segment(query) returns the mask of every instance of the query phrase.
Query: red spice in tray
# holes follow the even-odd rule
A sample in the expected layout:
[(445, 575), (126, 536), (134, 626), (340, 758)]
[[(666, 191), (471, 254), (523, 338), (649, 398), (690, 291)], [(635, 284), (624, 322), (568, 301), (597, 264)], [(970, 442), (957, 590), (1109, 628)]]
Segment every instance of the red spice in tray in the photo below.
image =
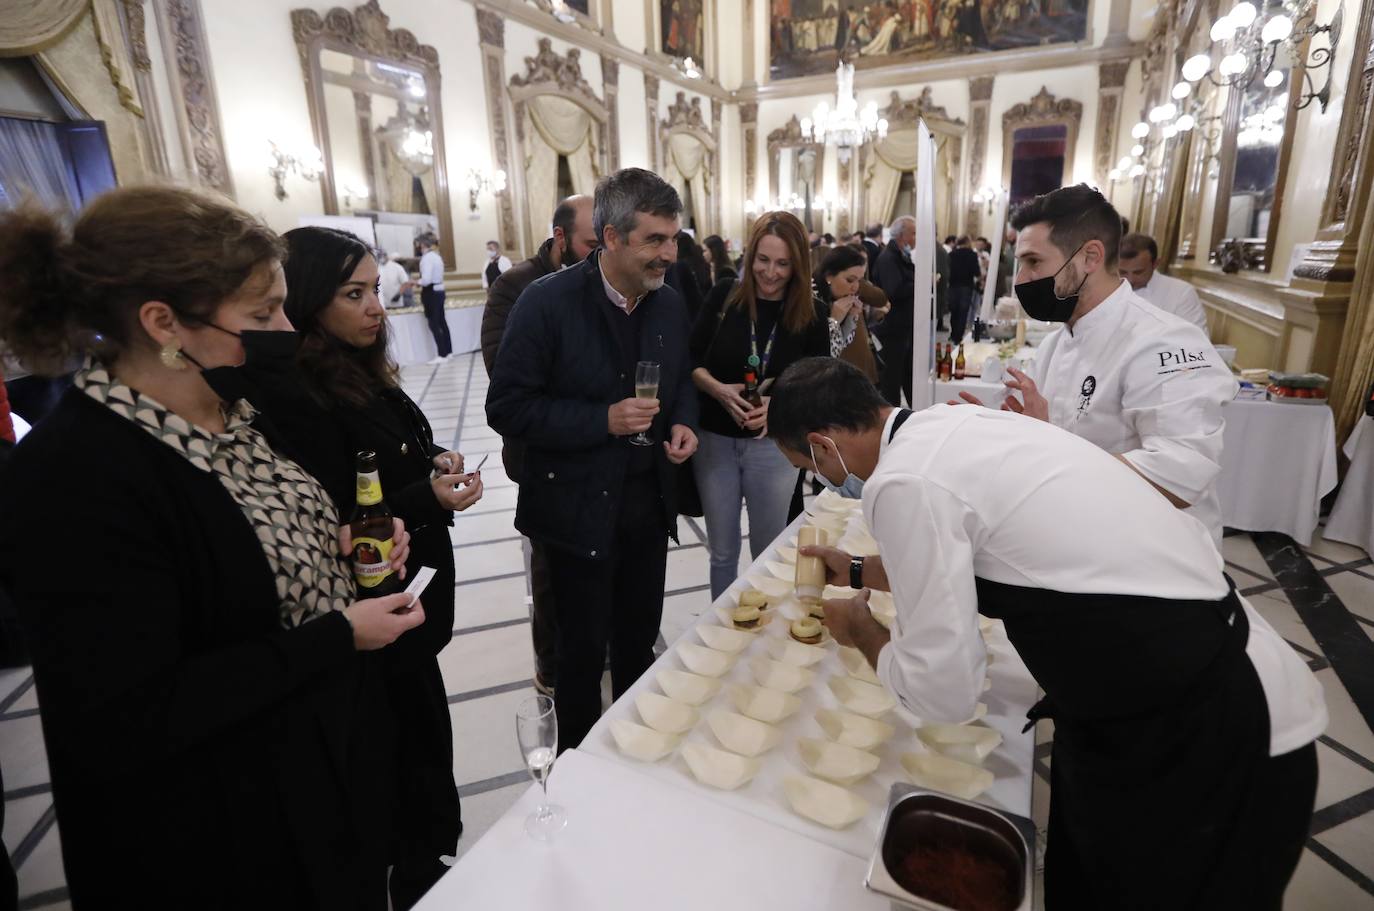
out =
[(959, 911), (1013, 911), (1018, 904), (1016, 872), (994, 858), (969, 849), (967, 845), (946, 844), (918, 846), (902, 860), (895, 877), (904, 888), (917, 895)]

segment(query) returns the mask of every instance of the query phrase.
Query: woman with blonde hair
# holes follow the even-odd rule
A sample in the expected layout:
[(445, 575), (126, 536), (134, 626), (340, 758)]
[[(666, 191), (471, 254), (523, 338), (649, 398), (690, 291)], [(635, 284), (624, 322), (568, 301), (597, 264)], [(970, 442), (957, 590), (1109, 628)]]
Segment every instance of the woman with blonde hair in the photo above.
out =
[(847, 334), (813, 294), (807, 230), (796, 217), (786, 212), (770, 212), (756, 220), (741, 266), (741, 278), (735, 283), (720, 282), (711, 290), (693, 327), (691, 349), (695, 367), (692, 376), (700, 394), (700, 446), (692, 462), (706, 522), (712, 597), (717, 597), (736, 579), (741, 545), (741, 508), (748, 508), (751, 552), (756, 558), (784, 528), (797, 473), (765, 435), (770, 383), (794, 362), (808, 356), (837, 356), (853, 338), (852, 327)]

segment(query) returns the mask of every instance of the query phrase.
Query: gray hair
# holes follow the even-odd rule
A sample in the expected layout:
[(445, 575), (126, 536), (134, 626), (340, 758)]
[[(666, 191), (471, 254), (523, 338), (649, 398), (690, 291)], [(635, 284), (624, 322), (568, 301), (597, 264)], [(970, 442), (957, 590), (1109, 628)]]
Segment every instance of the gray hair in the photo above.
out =
[(902, 232), (904, 223), (909, 223), (915, 226), (915, 220), (914, 216), (908, 215), (904, 215), (896, 218), (889, 227), (889, 235), (894, 236)]
[(593, 225), (598, 241), (604, 243), (604, 231), (608, 225), (613, 226), (621, 237), (627, 237), (637, 225), (637, 215), (642, 212), (662, 217), (675, 217), (683, 211), (682, 199), (673, 187), (653, 172), (637, 168), (625, 168), (601, 179), (596, 186), (593, 211)]

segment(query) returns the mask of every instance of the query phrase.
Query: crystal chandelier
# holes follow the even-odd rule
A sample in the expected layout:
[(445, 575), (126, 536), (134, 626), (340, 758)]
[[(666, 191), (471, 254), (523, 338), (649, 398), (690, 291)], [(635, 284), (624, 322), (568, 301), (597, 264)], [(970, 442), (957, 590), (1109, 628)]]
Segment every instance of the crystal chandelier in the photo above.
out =
[(833, 143), (837, 147), (839, 160), (843, 163), (848, 163), (853, 149), (861, 146), (875, 136), (880, 139), (887, 135), (888, 121), (879, 117), (876, 102), (869, 102), (861, 111), (853, 91), (854, 66), (843, 62), (837, 66), (837, 98), (833, 109), (824, 100), (818, 104), (811, 117), (802, 119), (800, 125), (803, 138), (821, 144)]

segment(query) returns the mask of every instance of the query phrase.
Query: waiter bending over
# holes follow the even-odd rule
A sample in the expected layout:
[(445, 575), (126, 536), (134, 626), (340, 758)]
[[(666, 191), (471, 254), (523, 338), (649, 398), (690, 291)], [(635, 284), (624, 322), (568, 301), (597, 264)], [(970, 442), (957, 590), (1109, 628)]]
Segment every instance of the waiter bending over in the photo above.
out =
[(1028, 715), (1055, 719), (1046, 881), (1048, 909), (1278, 909), (1308, 833), (1317, 784), (1314, 741), (1328, 721), (1320, 685), (1301, 659), (1233, 589), (1201, 523), (1167, 503), (1137, 474), (1086, 440), (1017, 413), (938, 405), (918, 413), (892, 409), (858, 370), (843, 361), (811, 358), (792, 365), (774, 384), (767, 431), (794, 466), (816, 471), (833, 485), (862, 481), (863, 512), (881, 555), (857, 560), (834, 548), (806, 548), (804, 553), (825, 558), (831, 583), (893, 592), (897, 612), (890, 633), (870, 615), (866, 590), (852, 599), (825, 602), (825, 623), (839, 644), (860, 648), (887, 688), (914, 714), (927, 721), (962, 722), (973, 718), (987, 662), (976, 615), (1003, 619), (1009, 639), (1046, 695)]
[[(1196, 326), (1143, 300), (1118, 273), (1121, 216), (1097, 190), (1081, 185), (1056, 190), (1028, 202), (1014, 213), (1010, 222), (1017, 231), (1015, 293), (1026, 313), (1034, 319), (1067, 324), (1043, 339), (1028, 374), (1012, 368), (1008, 387), (1021, 393), (1020, 400), (1010, 394), (1003, 406), (1061, 427), (1113, 454), (1152, 484), (1176, 507), (1188, 510), (1207, 526), (1214, 544), (1221, 543), (1222, 525), (1215, 484), (1220, 468), (1224, 423), (1221, 408), (1237, 394), (1237, 382), (1204, 333)], [(981, 404), (974, 396), (962, 394), (963, 400)]]

